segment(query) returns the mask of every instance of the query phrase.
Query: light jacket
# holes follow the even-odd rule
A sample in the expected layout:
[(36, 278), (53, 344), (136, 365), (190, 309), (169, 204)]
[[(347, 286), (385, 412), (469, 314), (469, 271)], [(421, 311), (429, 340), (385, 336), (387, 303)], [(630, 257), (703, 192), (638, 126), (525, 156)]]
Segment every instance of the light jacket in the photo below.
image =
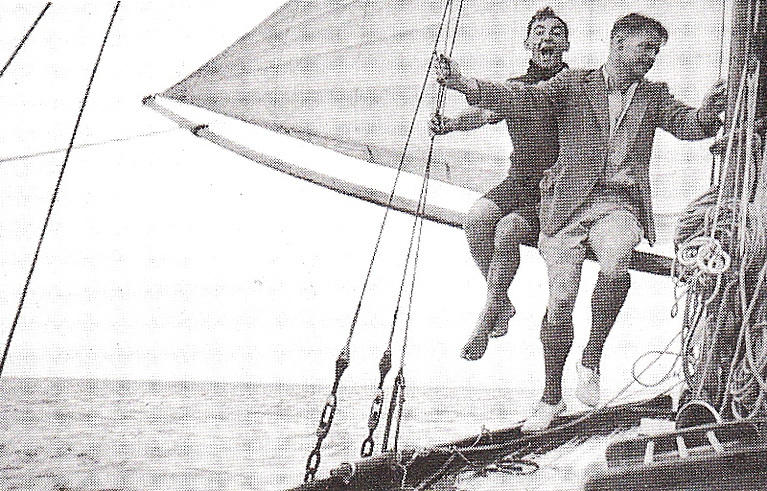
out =
[(655, 130), (660, 127), (682, 140), (699, 140), (713, 136), (721, 123), (717, 120), (701, 122), (698, 110), (675, 99), (669, 92), (667, 84), (641, 80), (625, 115), (611, 138), (608, 109), (607, 88), (601, 69), (564, 71), (551, 79), (534, 86), (477, 80), (479, 91), (466, 96), (468, 103), (498, 112), (508, 119), (523, 119), (530, 110), (550, 112), (556, 120), (558, 129), (559, 153), (556, 163), (545, 172), (541, 184), (541, 231), (552, 236), (568, 224), (575, 210), (585, 202), (594, 189), (604, 178), (608, 155), (612, 153), (612, 161), (627, 169), (634, 182), (629, 192), (639, 213), (638, 218), (651, 245), (655, 240), (655, 228), (652, 209), (649, 166)]

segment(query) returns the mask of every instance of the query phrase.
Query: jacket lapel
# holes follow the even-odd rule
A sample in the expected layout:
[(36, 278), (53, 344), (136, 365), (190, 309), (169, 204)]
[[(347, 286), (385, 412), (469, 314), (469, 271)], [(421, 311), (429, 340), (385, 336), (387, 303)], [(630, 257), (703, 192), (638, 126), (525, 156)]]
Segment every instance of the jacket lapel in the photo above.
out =
[(648, 107), (649, 99), (649, 84), (643, 79), (637, 87), (630, 105), (627, 110), (625, 115), (620, 122), (618, 128), (619, 130), (623, 125), (627, 125), (626, 130), (629, 134), (636, 135), (640, 124)]
[(586, 78), (585, 85), (585, 90), (591, 105), (595, 113), (597, 121), (600, 127), (603, 140), (607, 142), (609, 138), (609, 132), (610, 128), (607, 95), (607, 88), (601, 70), (597, 69), (592, 71)]

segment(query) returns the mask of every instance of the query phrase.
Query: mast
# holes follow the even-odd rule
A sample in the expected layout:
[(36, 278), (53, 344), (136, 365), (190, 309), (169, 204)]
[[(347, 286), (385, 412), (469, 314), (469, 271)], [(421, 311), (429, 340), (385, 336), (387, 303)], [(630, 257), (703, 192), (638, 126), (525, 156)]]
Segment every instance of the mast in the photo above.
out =
[(745, 63), (745, 58), (744, 54), (747, 50), (750, 27), (749, 14), (748, 16), (750, 0), (735, 0), (732, 5), (731, 20), (732, 25), (731, 30), (731, 35), (729, 59), (728, 84), (728, 105), (726, 113), (725, 128), (731, 128), (741, 74)]
[[(750, 73), (757, 69), (757, 61), (763, 67), (765, 63), (765, 16), (767, 16), (767, 4), (762, 0), (734, 0), (731, 11), (731, 28), (728, 77), (728, 104), (725, 116), (724, 130), (728, 131), (737, 123), (734, 118), (744, 68)], [(764, 69), (762, 69), (758, 84), (757, 120), (764, 117), (765, 85)], [(722, 179), (725, 189), (732, 189), (737, 166), (733, 165), (726, 166), (723, 162)], [(739, 147), (743, 147), (745, 132), (740, 132), (734, 136)], [(758, 25), (755, 25), (754, 19), (758, 19)], [(720, 151), (724, 154), (724, 149), (720, 147)]]
[[(679, 242), (678, 261), (684, 265), (675, 275), (688, 285), (684, 324), (683, 349), (685, 356), (685, 374), (690, 390), (691, 412), (707, 406), (716, 418), (743, 420), (767, 414), (767, 388), (762, 384), (767, 353), (752, 348), (766, 339), (761, 328), (767, 321), (767, 267), (767, 234), (765, 230), (767, 206), (767, 156), (764, 152), (765, 83), (765, 20), (767, 9), (763, 0), (735, 0), (732, 7), (731, 42), (729, 61), (728, 100), (724, 140), (726, 145), (717, 145), (721, 164), (719, 185), (694, 202), (690, 209), (698, 209), (697, 230)], [(687, 406), (680, 409), (677, 424), (683, 427), (712, 421), (684, 415)]]

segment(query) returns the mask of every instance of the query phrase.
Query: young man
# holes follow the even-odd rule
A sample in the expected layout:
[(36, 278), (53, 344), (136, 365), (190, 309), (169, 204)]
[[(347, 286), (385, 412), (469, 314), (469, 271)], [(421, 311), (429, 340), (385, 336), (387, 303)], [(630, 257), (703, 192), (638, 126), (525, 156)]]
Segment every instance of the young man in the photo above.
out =
[[(468, 212), (464, 228), (471, 254), (487, 282), (487, 298), (474, 332), (460, 354), (467, 360), (478, 360), (485, 352), (489, 337), (499, 337), (506, 334), (509, 320), (516, 312), (508, 296), (508, 290), (520, 263), (520, 242), (535, 240), (539, 232), (538, 209), (540, 201), (539, 183), (544, 171), (556, 161), (558, 147), (555, 122), (549, 114), (528, 114), (525, 121), (506, 120), (513, 146), (507, 178), (476, 201)], [(535, 13), (528, 24), (524, 45), (531, 53), (527, 73), (507, 81), (534, 84), (549, 79), (567, 67), (563, 60), (563, 53), (569, 49), (567, 25), (549, 6)], [(473, 108), (454, 118), (434, 116), (429, 129), (439, 136), (454, 131), (465, 131), (500, 122), (504, 119), (499, 113), (479, 108)]]
[(545, 386), (542, 400), (522, 429), (527, 432), (543, 430), (565, 409), (561, 387), (562, 371), (573, 340), (572, 312), (579, 284), (587, 244), (593, 249), (601, 268), (592, 298), (592, 325), (590, 338), (577, 367), (579, 379), (576, 395), (585, 404), (595, 406), (599, 399), (599, 363), (604, 343), (625, 300), (630, 284), (628, 267), (632, 251), (644, 235), (652, 245), (655, 239), (649, 176), (649, 164), (655, 130), (659, 127), (684, 140), (698, 140), (713, 136), (721, 123), (718, 116), (726, 105), (726, 88), (720, 82), (707, 93), (700, 109), (691, 108), (671, 97), (666, 84), (647, 81), (644, 77), (668, 36), (666, 29), (656, 20), (637, 14), (629, 14), (615, 22), (611, 33), (610, 52), (606, 63), (599, 69), (566, 71), (535, 87), (479, 81), (462, 76), (456, 63), (444, 57), (439, 82), (465, 94), (470, 104), (495, 110), (507, 118), (516, 119), (530, 107), (547, 107), (556, 117), (560, 149), (556, 164), (545, 173), (542, 182), (540, 251), (547, 264), (549, 275), (549, 296), (548, 309), (541, 328), (545, 370)]

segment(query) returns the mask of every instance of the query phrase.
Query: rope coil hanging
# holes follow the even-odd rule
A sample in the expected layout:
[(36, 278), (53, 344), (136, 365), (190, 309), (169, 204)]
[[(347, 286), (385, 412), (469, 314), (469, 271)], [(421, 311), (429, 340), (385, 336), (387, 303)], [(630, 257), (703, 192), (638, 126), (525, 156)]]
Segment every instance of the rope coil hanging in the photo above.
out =
[[(694, 205), (707, 207), (698, 233), (689, 234), (679, 245), (674, 268), (675, 288), (682, 284), (686, 285), (685, 293), (676, 296), (674, 314), (682, 297), (687, 296), (683, 325), (683, 350), (685, 377), (694, 399), (711, 403), (722, 414), (729, 414), (737, 420), (751, 418), (764, 413), (767, 396), (767, 349), (764, 336), (767, 325), (767, 306), (765, 302), (764, 281), (767, 274), (765, 228), (765, 202), (760, 203), (756, 191), (759, 185), (764, 186), (766, 155), (757, 135), (756, 117), (760, 102), (761, 47), (756, 39), (764, 21), (764, 4), (759, 0), (748, 2), (748, 26), (745, 58), (735, 99), (717, 186)], [(714, 189), (717, 200), (712, 201)]]

